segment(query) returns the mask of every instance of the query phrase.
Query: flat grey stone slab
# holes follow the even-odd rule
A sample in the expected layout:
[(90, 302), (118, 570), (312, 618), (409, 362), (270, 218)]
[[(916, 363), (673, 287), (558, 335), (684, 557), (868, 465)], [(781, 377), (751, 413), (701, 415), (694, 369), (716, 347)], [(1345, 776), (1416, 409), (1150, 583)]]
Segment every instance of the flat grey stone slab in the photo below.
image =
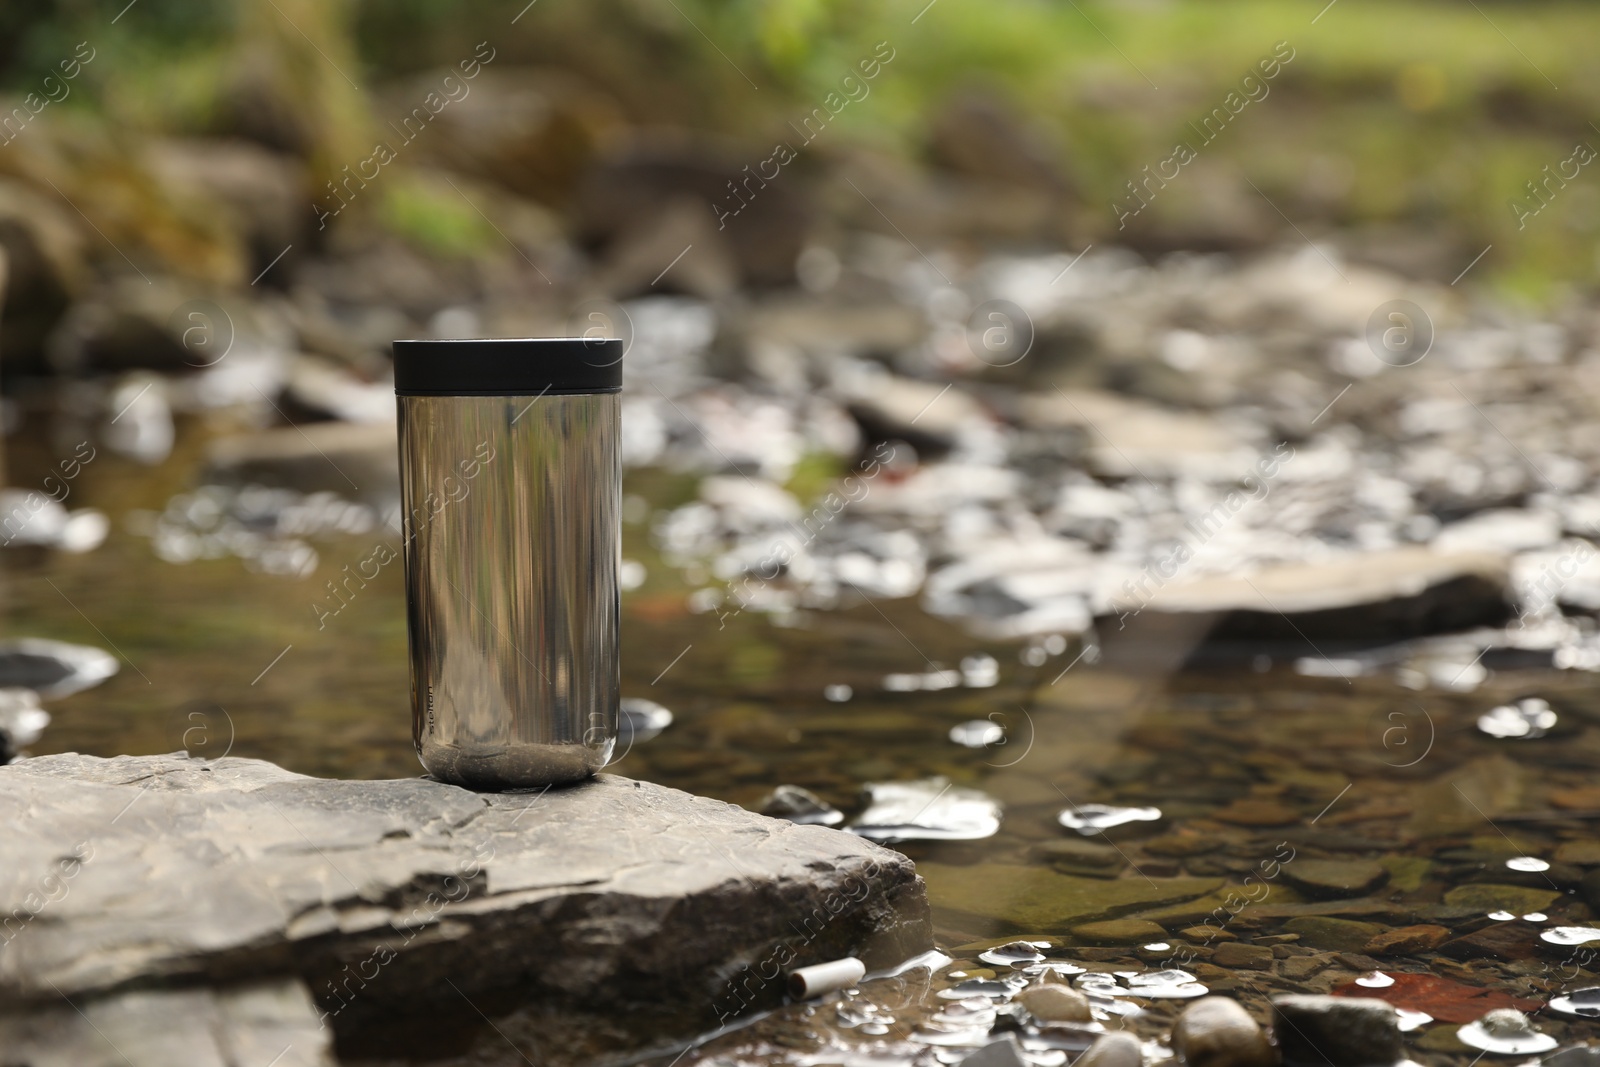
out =
[(179, 753), (152, 757), (45, 756), (0, 768), (0, 812), (9, 830), (0, 847), (0, 1016), (154, 988), (230, 988), (279, 976), (302, 981), (331, 1029), (373, 1027), (449, 998), (475, 1006), (484, 996), (500, 1007), (569, 1001), (595, 1012), (642, 1004), (698, 1028), (780, 1000), (783, 968), (854, 954), (879, 967), (932, 947), (925, 889), (907, 858), (850, 834), (766, 818), (724, 803), (613, 776), (543, 793), (481, 794), (427, 780), (343, 781), (309, 778), (251, 759), (196, 760)]
[(35, 1067), (254, 1067), (333, 1067), (332, 1031), (321, 1023), (318, 1011), (300, 980), (284, 978), (226, 989), (134, 990), (86, 1000), (81, 1008), (62, 999), (27, 1012), (0, 1015), (0, 1044), (7, 1061)]

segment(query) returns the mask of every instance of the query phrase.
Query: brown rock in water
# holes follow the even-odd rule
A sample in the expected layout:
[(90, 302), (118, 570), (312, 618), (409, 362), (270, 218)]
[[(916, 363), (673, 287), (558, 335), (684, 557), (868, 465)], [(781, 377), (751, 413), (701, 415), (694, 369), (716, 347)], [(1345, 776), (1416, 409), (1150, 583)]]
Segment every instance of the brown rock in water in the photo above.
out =
[(1442, 943), (1438, 949), (1442, 954), (1455, 959), (1467, 961), (1489, 957), (1505, 960), (1529, 960), (1540, 956), (1543, 945), (1538, 939), (1536, 929), (1523, 922), (1497, 922), (1481, 929)]
[(1310, 947), (1340, 951), (1358, 951), (1364, 948), (1371, 939), (1386, 931), (1381, 924), (1320, 916), (1302, 916), (1290, 920), (1284, 924), (1284, 931), (1301, 935), (1302, 941)]
[(1182, 1013), (1172, 1031), (1172, 1047), (1189, 1067), (1271, 1067), (1276, 1061), (1276, 1053), (1259, 1024), (1238, 1002), (1225, 997), (1207, 996), (1194, 1001)]
[(1449, 938), (1451, 931), (1442, 926), (1423, 924), (1394, 929), (1375, 936), (1367, 944), (1364, 951), (1379, 955), (1399, 955), (1431, 950), (1437, 947)]
[(1091, 1022), (1092, 1018), (1089, 1002), (1085, 995), (1066, 985), (1051, 983), (1028, 988), (1016, 996), (1016, 1001), (1038, 1019), (1049, 1022)]
[(1302, 817), (1299, 811), (1272, 800), (1253, 798), (1241, 798), (1215, 813), (1214, 817), (1219, 820), (1245, 826), (1260, 827), (1271, 827), (1289, 825), (1300, 821)]
[(1274, 1032), (1285, 1063), (1293, 1067), (1367, 1067), (1395, 1064), (1402, 1057), (1402, 1042), (1397, 1015), (1393, 1006), (1381, 999), (1306, 995), (1273, 997)]
[(1117, 945), (1146, 943), (1160, 940), (1166, 936), (1166, 931), (1158, 924), (1143, 919), (1118, 919), (1084, 924), (1073, 927), (1071, 931), (1074, 937), (1083, 942), (1096, 945)]
[(1272, 949), (1267, 946), (1239, 943), (1227, 943), (1217, 945), (1211, 959), (1212, 963), (1220, 967), (1262, 970), (1269, 969), (1274, 958)]
[(1359, 897), (1384, 884), (1389, 879), (1389, 872), (1377, 862), (1364, 860), (1297, 859), (1282, 866), (1282, 875), (1288, 883), (1313, 897), (1332, 898)]
[(1138, 1037), (1126, 1031), (1113, 1031), (1100, 1036), (1079, 1059), (1074, 1062), (1073, 1067), (1140, 1067), (1142, 1060), (1142, 1050)]

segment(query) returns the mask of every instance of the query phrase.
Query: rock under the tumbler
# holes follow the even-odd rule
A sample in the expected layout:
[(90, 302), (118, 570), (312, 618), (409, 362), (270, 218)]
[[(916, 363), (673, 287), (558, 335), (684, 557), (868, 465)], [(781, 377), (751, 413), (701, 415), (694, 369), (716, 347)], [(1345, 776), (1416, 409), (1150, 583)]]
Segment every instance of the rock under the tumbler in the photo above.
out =
[(853, 835), (766, 818), (717, 801), (609, 775), (567, 788), (516, 794), (482, 794), (420, 778), (384, 781), (322, 781), (252, 759), (197, 760), (180, 753), (148, 757), (43, 756), (0, 769), (0, 809), (28, 812), (7, 835), (0, 913), (25, 917), (0, 960), (0, 1002), (21, 1008), (59, 1004), (63, 993), (82, 1006), (132, 982), (150, 990), (223, 986), (242, 977), (300, 980), (339, 1030), (406, 1018), (421, 1003), (446, 1006), (493, 991), (500, 1005), (510, 989), (529, 1002), (562, 1002), (609, 1018), (626, 1016), (633, 1005), (680, 1012), (691, 1031), (782, 999), (782, 970), (852, 954), (883, 968), (931, 947), (927, 900), (910, 860)]

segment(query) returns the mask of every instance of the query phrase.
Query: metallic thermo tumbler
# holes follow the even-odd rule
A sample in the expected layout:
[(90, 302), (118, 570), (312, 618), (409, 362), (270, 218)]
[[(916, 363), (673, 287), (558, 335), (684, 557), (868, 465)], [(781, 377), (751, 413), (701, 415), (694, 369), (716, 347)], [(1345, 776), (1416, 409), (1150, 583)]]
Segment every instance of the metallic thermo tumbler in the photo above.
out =
[(422, 765), (438, 779), (485, 790), (533, 787), (584, 779), (609, 761), (617, 733), (620, 527), (619, 419), (622, 341), (582, 339), (406, 340), (394, 342), (414, 738)]

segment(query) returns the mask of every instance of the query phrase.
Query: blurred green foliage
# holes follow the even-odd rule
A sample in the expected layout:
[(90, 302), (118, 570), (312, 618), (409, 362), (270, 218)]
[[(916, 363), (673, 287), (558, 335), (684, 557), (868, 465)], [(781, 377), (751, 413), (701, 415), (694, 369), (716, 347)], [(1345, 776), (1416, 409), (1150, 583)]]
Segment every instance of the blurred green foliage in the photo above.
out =
[(339, 144), (359, 141), (365, 119), (343, 78), (368, 86), (459, 60), (484, 40), (498, 51), (497, 67), (536, 63), (566, 68), (617, 100), (636, 122), (711, 130), (762, 147), (786, 135), (787, 121), (815, 106), (881, 40), (896, 50), (864, 105), (847, 108), (819, 152), (853, 142), (916, 159), (924, 152), (929, 119), (950, 93), (975, 84), (1009, 98), (1045, 132), (1082, 202), (1084, 239), (1117, 240), (1112, 202), (1145, 165), (1156, 163), (1281, 39), (1297, 56), (1257, 103), (1201, 154), (1202, 180), (1185, 179), (1138, 218), (1130, 236), (1154, 247), (1209, 211), (1201, 188), (1248, 177), (1304, 233), (1398, 225), (1437, 236), (1466, 256), (1494, 244), (1475, 279), (1523, 296), (1547, 298), (1600, 279), (1600, 168), (1585, 169), (1546, 210), (1520, 227), (1510, 202), (1583, 140), (1600, 147), (1600, 67), (1590, 55), (1600, 35), (1600, 6), (1577, 2), (1464, 4), (1442, 0), (1263, 0), (1187, 0), (1117, 5), (1086, 0), (763, 0), (493, 0), (468, 7), (450, 0), (217, 0), (141, 0), (124, 12), (121, 0), (43, 0), (0, 9), (0, 87), (26, 93), (80, 40), (90, 40), (100, 53), (73, 105), (96, 104), (119, 123), (156, 132), (214, 132), (228, 121), (224, 103), (244, 72), (264, 68), (289, 87), (311, 130), (308, 154), (339, 158)]

